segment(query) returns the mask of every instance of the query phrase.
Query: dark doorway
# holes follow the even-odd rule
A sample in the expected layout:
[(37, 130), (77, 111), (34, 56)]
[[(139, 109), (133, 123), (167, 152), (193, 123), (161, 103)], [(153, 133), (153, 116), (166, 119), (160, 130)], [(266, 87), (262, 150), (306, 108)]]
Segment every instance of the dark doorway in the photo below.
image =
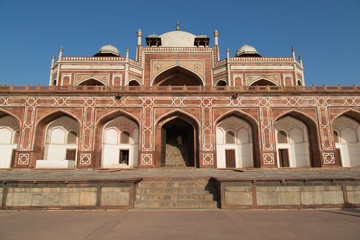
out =
[(278, 150), (279, 152), (279, 157), (280, 167), (289, 167), (289, 156), (288, 149), (280, 149)]
[(340, 149), (338, 148), (336, 148), (335, 151), (335, 159), (336, 163), (338, 166), (342, 166), (341, 155)]
[(181, 119), (176, 118), (163, 125), (161, 132), (161, 167), (194, 167), (194, 129), (192, 125)]
[(11, 162), (10, 167), (16, 166), (15, 165), (15, 159), (16, 153), (16, 149), (13, 149), (12, 152)]
[(66, 160), (75, 160), (76, 158), (76, 149), (67, 149), (66, 152)]
[(120, 164), (124, 164), (128, 165), (129, 161), (129, 150), (120, 150), (119, 157), (119, 162)]
[(201, 86), (204, 84), (203, 83), (200, 77), (196, 75), (192, 72), (188, 70), (178, 66), (168, 70), (164, 72), (157, 76), (153, 83), (154, 86)]
[(225, 151), (226, 167), (227, 168), (234, 168), (236, 167), (235, 160), (235, 150), (233, 149), (226, 149)]

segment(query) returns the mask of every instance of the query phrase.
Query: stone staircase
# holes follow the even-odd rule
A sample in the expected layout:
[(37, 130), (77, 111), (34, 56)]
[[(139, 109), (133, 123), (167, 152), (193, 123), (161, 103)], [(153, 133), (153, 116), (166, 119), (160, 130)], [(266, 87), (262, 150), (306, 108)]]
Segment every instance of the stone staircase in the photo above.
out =
[(186, 167), (188, 164), (186, 160), (183, 159), (188, 159), (188, 156), (185, 156), (186, 152), (185, 146), (179, 146), (170, 144), (166, 144), (166, 155), (165, 166), (168, 167)]
[(139, 183), (136, 191), (135, 208), (150, 209), (214, 209), (218, 208), (216, 185), (210, 180), (199, 179), (201, 180), (169, 180), (153, 181), (155, 180), (148, 181), (144, 180)]

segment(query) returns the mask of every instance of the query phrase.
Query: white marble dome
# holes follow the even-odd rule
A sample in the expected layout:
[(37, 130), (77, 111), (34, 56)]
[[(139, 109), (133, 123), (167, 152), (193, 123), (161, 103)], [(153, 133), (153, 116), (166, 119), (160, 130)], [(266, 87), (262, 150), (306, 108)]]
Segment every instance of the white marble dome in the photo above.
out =
[(119, 50), (115, 47), (109, 44), (109, 45), (102, 46), (99, 50), (95, 55), (96, 56), (107, 56), (111, 55), (118, 56), (119, 58), (120, 54)]
[(235, 57), (238, 57), (246, 55), (256, 56), (260, 56), (260, 55), (254, 47), (246, 44), (245, 44), (237, 50)]
[(172, 31), (163, 34), (159, 36), (161, 38), (162, 46), (163, 47), (194, 47), (194, 43), (196, 36), (190, 33), (182, 31)]

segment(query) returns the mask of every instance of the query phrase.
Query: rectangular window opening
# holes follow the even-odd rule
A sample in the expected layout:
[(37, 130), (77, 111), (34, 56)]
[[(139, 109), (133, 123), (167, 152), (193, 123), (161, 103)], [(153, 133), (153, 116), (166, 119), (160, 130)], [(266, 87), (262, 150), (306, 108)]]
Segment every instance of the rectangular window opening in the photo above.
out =
[(66, 149), (66, 160), (74, 160), (75, 162), (76, 158), (76, 149)]
[(235, 150), (233, 149), (226, 149), (225, 152), (226, 168), (234, 168), (236, 167), (235, 160)]
[(129, 163), (129, 150), (120, 150), (119, 158), (119, 162), (120, 164), (124, 164), (128, 165)]
[(288, 149), (280, 149), (278, 150), (279, 152), (279, 159), (280, 167), (289, 167), (289, 156)]

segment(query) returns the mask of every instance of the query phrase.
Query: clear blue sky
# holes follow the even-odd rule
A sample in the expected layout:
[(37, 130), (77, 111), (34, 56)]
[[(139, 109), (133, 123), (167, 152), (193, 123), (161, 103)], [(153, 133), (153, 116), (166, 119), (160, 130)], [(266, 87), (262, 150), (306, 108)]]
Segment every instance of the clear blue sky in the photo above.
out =
[(177, 17), (180, 19), (180, 29), (194, 34), (204, 33), (209, 36), (213, 46), (213, 33), (216, 28), (219, 32), (219, 44), (222, 58), (226, 58), (226, 48), (230, 49), (231, 56), (245, 43), (254, 46), (263, 57), (282, 57), (291, 56), (291, 45), (295, 46), (297, 57), (302, 54), (305, 70), (305, 80), (307, 85), (335, 85), (340, 84), (345, 85), (360, 84), (360, 0), (317, 1), (313, 0), (293, 1), (268, 0), (260, 1), (222, 0), (190, 1), (186, 0), (172, 1), (143, 0), (129, 1), (104, 0), (100, 1), (87, 0), (39, 1), (0, 0), (0, 83), (20, 85), (47, 85), (52, 53), (58, 56), (59, 48), (64, 46), (63, 56), (93, 56), (101, 46), (110, 43), (118, 48), (124, 57), (126, 48), (130, 48), (130, 57), (135, 58), (137, 40), (136, 31), (140, 28), (143, 32), (143, 46), (145, 42), (145, 37), (154, 32), (158, 34), (175, 30)]

